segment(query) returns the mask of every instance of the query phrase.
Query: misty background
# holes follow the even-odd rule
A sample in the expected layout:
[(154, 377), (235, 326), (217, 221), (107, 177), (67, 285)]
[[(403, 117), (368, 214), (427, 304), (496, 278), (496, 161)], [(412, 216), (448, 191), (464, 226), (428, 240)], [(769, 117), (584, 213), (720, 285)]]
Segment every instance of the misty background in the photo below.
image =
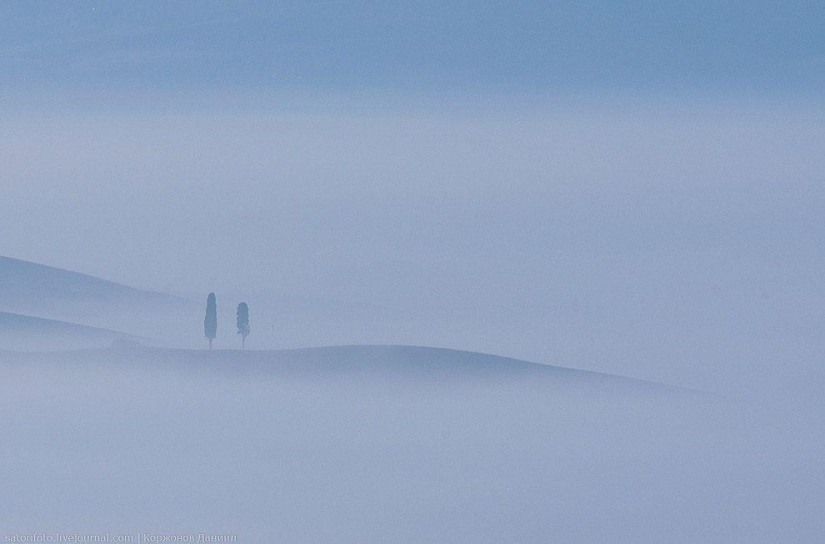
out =
[[(0, 90), (1, 254), (204, 301), (215, 290), (222, 316), (217, 346), (234, 347), (233, 312), (240, 299), (250, 303), (250, 348), (373, 343), (419, 344), (468, 349), (736, 394), (763, 394), (779, 385), (805, 395), (817, 395), (823, 380), (823, 239), (825, 119), (821, 98), (825, 76), (825, 8), (814, 2), (697, 2), (679, 6), (648, 2), (524, 2), (515, 8), (491, 2), (423, 2), (394, 6), (365, 2), (132, 3), (5, 3), (0, 10)], [(200, 311), (170, 334), (188, 347), (203, 345)]]
[[(470, 1), (132, 2), (0, 2), (0, 490), (0, 534), (231, 534), (240, 542), (617, 542), (813, 542), (823, 534), (825, 387), (825, 228), (825, 3), (810, 1)], [(209, 292), (217, 293), (218, 327), (213, 351), (204, 337), (204, 313)], [(248, 302), (251, 332), (242, 351), (234, 309)]]

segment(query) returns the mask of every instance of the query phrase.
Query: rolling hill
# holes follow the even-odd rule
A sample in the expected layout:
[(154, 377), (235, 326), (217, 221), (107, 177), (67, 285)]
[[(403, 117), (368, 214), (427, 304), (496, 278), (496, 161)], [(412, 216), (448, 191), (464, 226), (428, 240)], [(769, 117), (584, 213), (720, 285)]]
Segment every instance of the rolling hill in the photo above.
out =
[(10, 311), (23, 309), (22, 313), (33, 313), (33, 310), (58, 311), (71, 305), (85, 306), (89, 304), (108, 305), (136, 304), (145, 305), (177, 306), (185, 302), (183, 299), (165, 294), (141, 290), (85, 274), (7, 257), (0, 256), (0, 309)]
[(388, 382), (410, 383), (419, 381), (445, 383), (523, 380), (536, 387), (590, 388), (604, 392), (701, 394), (698, 391), (615, 375), (537, 363), (496, 355), (443, 348), (399, 345), (354, 345), (259, 351), (221, 350), (197, 350), (148, 347), (135, 343), (119, 343), (107, 349), (83, 351), (63, 356), (73, 360), (86, 362), (120, 360), (134, 364), (199, 371), (207, 370), (235, 375), (264, 375), (271, 378), (328, 379), (378, 379)]
[[(181, 323), (192, 321), (197, 325), (197, 319), (191, 319), (188, 314), (194, 307), (192, 302), (175, 296), (134, 288), (85, 274), (7, 257), (0, 257), (0, 311), (8, 314), (0, 323), (0, 335), (6, 348), (14, 346), (29, 346), (33, 349), (64, 349), (94, 345), (100, 347), (125, 334), (113, 330), (150, 338), (158, 338)], [(42, 347), (37, 342), (37, 334), (42, 336)]]
[(108, 344), (118, 339), (138, 340), (136, 336), (111, 330), (72, 323), (5, 312), (0, 312), (0, 349), (11, 350), (32, 350), (36, 351), (69, 349), (70, 348), (86, 348)]

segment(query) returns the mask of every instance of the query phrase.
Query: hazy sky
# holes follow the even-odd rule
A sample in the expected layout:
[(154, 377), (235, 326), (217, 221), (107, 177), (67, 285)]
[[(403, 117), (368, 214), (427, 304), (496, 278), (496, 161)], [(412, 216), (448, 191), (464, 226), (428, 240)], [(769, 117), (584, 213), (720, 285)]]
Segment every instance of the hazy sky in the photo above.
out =
[(468, 89), (541, 91), (558, 90), (613, 92), (618, 88), (640, 91), (728, 90), (761, 92), (820, 91), (825, 80), (825, 6), (815, 1), (709, 1), (679, 2), (635, 1), (523, 1), (516, 4), (488, 1), (421, 1), (398, 3), (333, 0), (284, 2), (70, 2), (4, 2), (0, 8), (1, 66), (5, 86), (28, 92), (35, 87), (72, 87), (93, 92), (108, 88), (185, 93), (194, 89), (285, 89), (337, 91), (403, 90), (464, 92)]
[(709, 375), (728, 379), (748, 368), (775, 368), (780, 359), (803, 384), (823, 355), (823, 211), (825, 207), (825, 4), (818, 2), (409, 2), (329, 2), (140, 2), (4, 2), (0, 7), (0, 134), (2, 254), (94, 274), (140, 287), (196, 293), (219, 289), (322, 297), (376, 304), (442, 320), (425, 335), (411, 328), (373, 340), (433, 343), (698, 385)]

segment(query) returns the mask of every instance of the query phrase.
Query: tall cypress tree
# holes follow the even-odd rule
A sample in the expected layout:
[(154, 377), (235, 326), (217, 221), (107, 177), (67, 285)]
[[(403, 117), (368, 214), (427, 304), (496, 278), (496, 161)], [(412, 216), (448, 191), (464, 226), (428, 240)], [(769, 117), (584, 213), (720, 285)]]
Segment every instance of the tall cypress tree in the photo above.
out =
[(204, 321), (204, 333), (209, 342), (209, 349), (212, 350), (212, 340), (216, 337), (217, 325), (217, 320), (216, 297), (214, 293), (210, 293), (208, 296), (207, 301), (206, 313)]
[(249, 321), (248, 306), (245, 302), (241, 302), (237, 308), (237, 322), (238, 334), (242, 334), (242, 349), (245, 349), (245, 339), (250, 331)]

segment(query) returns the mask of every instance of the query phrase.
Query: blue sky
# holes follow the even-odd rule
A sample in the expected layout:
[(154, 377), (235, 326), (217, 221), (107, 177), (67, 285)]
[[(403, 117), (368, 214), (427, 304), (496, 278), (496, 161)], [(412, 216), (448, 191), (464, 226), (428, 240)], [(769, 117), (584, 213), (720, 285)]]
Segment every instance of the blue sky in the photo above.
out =
[(7, 90), (32, 91), (77, 89), (90, 91), (231, 90), (354, 92), (372, 90), (433, 93), (490, 92), (676, 93), (713, 92), (756, 94), (822, 93), (825, 79), (825, 3), (814, 1), (698, 1), (688, 2), (630, 1), (531, 1), (515, 2), (467, 1), (368, 2), (364, 1), (239, 2), (4, 2), (0, 8), (0, 73)]

